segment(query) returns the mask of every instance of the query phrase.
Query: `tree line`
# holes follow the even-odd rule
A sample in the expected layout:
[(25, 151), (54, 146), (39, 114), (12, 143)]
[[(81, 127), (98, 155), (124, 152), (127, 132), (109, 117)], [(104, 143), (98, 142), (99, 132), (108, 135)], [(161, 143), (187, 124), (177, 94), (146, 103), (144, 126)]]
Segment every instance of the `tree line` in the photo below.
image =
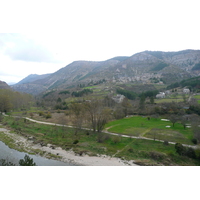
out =
[(0, 89), (0, 112), (8, 112), (13, 109), (13, 110), (17, 110), (22, 109), (20, 110), (26, 109), (30, 107), (34, 100), (32, 96), (29, 94), (21, 93), (10, 90), (4, 89)]

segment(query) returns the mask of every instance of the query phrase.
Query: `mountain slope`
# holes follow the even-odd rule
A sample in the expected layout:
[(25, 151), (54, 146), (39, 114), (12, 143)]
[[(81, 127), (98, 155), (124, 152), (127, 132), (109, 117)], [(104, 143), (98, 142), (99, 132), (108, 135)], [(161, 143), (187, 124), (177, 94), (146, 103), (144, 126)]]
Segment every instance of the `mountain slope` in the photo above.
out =
[(17, 83), (15, 84), (17, 85), (21, 84), (30, 83), (47, 77), (51, 74), (38, 75), (36, 74), (30, 74), (30, 75), (26, 77)]
[(102, 80), (106, 80), (107, 82), (118, 83), (136, 82), (137, 83), (149, 83), (151, 79), (155, 78), (159, 80), (163, 80), (166, 84), (170, 84), (174, 82), (193, 77), (198, 75), (197, 71), (191, 69), (200, 62), (200, 50), (185, 50), (177, 52), (146, 51), (135, 54), (129, 57), (124, 56), (112, 58), (108, 60), (104, 61), (76, 61), (66, 66), (54, 73), (48, 76), (30, 83), (26, 84), (20, 84), (16, 87), (17, 86), (12, 87), (16, 90), (31, 93), (37, 94), (46, 90), (53, 89), (60, 89), (75, 86), (81, 83), (88, 84), (92, 82), (97, 82)]
[(0, 81), (0, 89), (11, 89), (11, 88), (6, 82)]

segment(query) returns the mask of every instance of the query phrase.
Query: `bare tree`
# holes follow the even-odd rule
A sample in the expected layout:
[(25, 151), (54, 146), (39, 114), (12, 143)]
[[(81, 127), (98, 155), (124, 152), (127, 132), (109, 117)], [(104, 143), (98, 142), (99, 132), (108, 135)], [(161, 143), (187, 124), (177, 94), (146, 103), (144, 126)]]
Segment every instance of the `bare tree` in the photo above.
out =
[(198, 115), (194, 114), (192, 115), (191, 116), (191, 122), (193, 134), (193, 137), (198, 141), (196, 142), (200, 143), (200, 117)]
[(188, 122), (188, 117), (185, 115), (184, 115), (180, 117), (181, 124), (183, 125), (184, 129), (186, 129), (186, 126)]
[(72, 118), (72, 122), (75, 127), (75, 135), (77, 135), (78, 129), (79, 131), (82, 127), (84, 117), (84, 113), (85, 113), (84, 107), (82, 103), (72, 103), (70, 106), (70, 111), (71, 111), (73, 116)]
[(85, 102), (85, 109), (87, 113), (87, 117), (88, 121), (91, 125), (92, 128), (94, 132), (96, 131), (101, 132), (103, 129), (105, 125), (108, 121), (110, 117), (111, 110), (108, 108), (104, 108), (101, 101), (99, 100), (94, 100), (90, 102)]
[(178, 116), (173, 114), (172, 114), (168, 116), (168, 118), (172, 123), (174, 128), (174, 124), (178, 121)]

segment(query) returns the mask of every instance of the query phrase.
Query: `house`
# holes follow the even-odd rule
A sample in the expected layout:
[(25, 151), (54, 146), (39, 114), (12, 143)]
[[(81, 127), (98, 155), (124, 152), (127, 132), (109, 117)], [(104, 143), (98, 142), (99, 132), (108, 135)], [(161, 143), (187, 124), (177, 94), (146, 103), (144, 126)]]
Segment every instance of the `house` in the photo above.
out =
[(117, 103), (119, 103), (123, 102), (123, 101), (125, 97), (126, 96), (118, 94), (115, 96), (111, 98)]
[(166, 90), (165, 93), (167, 95), (169, 95), (171, 93), (170, 90)]
[(190, 90), (186, 88), (184, 88), (183, 91), (183, 93), (188, 94), (190, 93)]
[(165, 93), (164, 92), (160, 92), (160, 93), (156, 95), (156, 98), (165, 98)]

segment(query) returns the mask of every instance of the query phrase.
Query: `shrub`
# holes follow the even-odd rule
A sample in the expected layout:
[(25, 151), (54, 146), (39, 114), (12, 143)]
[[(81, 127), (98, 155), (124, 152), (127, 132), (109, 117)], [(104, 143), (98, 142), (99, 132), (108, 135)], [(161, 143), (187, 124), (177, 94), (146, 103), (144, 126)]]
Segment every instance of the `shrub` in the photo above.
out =
[(52, 117), (51, 113), (49, 111), (46, 115), (46, 119), (48, 119)]
[(194, 143), (192, 144), (197, 144), (198, 142), (196, 138), (193, 138), (191, 141)]
[(40, 111), (38, 112), (39, 116), (44, 116), (44, 112), (42, 111)]
[(200, 159), (200, 149), (199, 148), (195, 150), (195, 154), (197, 159)]
[(66, 111), (64, 112), (67, 117), (69, 115), (69, 111)]
[(167, 145), (165, 146), (169, 145), (169, 142), (165, 140), (163, 144), (163, 145)]
[(79, 140), (75, 139), (77, 140), (74, 140), (73, 144), (78, 144), (79, 142)]
[(114, 136), (113, 135), (112, 140), (115, 144), (120, 142), (121, 141), (121, 137), (119, 136)]
[(102, 143), (110, 138), (110, 136), (106, 134), (100, 133), (98, 133), (97, 140), (97, 142)]
[(3, 118), (3, 117), (0, 112), (0, 122), (2, 122)]
[(148, 153), (150, 154), (149, 155), (152, 159), (157, 160), (164, 159), (165, 158), (165, 154), (159, 152), (153, 151)]
[(197, 157), (196, 154), (195, 150), (193, 148), (189, 147), (185, 147), (181, 144), (180, 143), (176, 143), (175, 146), (176, 152), (180, 155), (187, 156), (187, 157), (195, 159)]
[(0, 166), (15, 166), (15, 164), (7, 160), (3, 159), (1, 159), (0, 162)]
[(175, 146), (176, 152), (180, 155), (186, 155), (186, 148), (180, 143), (176, 143)]
[(31, 159), (27, 154), (26, 156), (25, 154), (24, 159), (20, 159), (19, 161), (19, 165), (22, 166), (36, 166), (35, 162), (34, 164), (32, 157)]
[(131, 148), (129, 149), (128, 150), (129, 153), (133, 153), (133, 149)]
[(190, 147), (188, 148), (187, 149), (187, 155), (190, 159), (191, 158), (195, 159), (196, 158), (196, 154), (194, 149)]

